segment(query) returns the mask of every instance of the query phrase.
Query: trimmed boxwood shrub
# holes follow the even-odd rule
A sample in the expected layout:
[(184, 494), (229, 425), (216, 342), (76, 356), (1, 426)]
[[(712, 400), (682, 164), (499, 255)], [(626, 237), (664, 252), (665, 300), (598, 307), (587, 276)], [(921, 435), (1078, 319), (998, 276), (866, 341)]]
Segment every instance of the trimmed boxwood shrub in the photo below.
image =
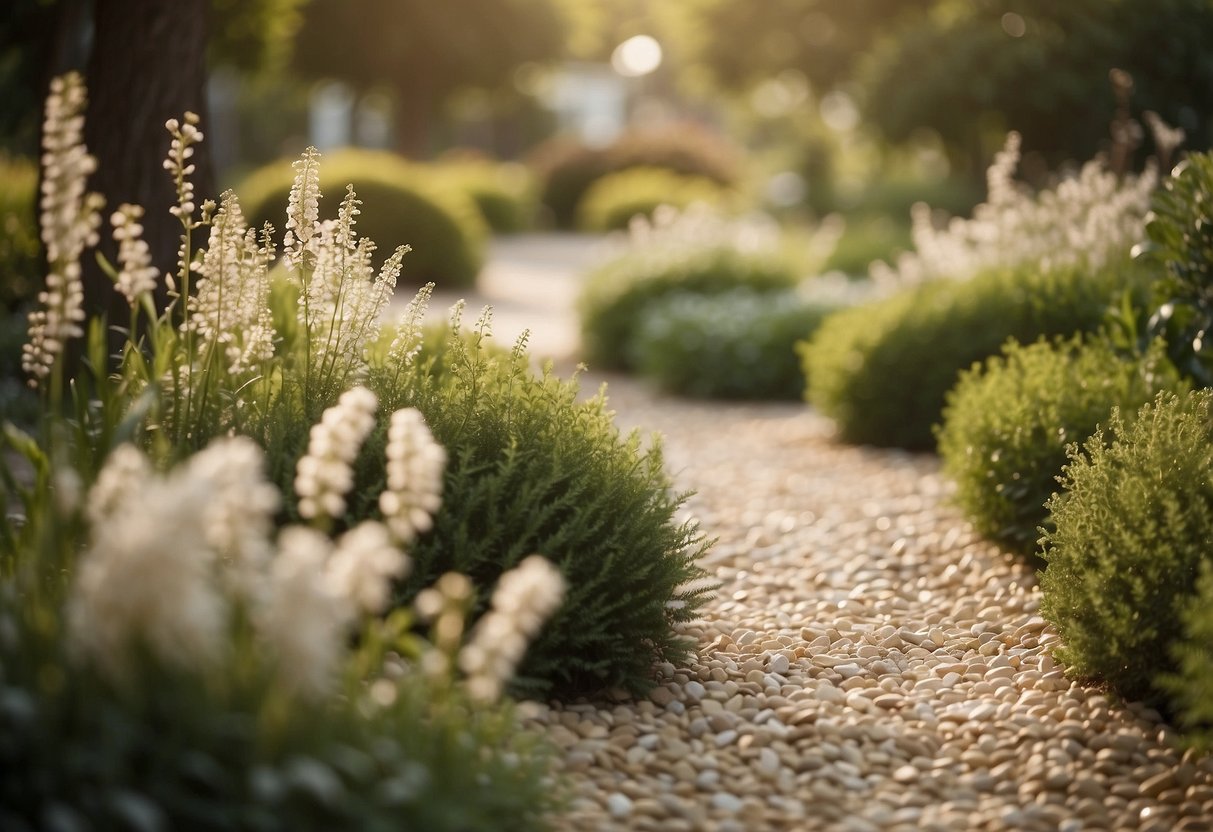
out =
[(1183, 635), (1173, 651), (1178, 671), (1161, 677), (1161, 685), (1170, 695), (1178, 723), (1185, 731), (1190, 744), (1203, 751), (1213, 748), (1213, 559), (1206, 559), (1203, 563), (1194, 594), (1185, 605), (1182, 615)]
[[(411, 164), (394, 154), (380, 151), (346, 150), (324, 156), (321, 162), (321, 186), (329, 205), (338, 204), (347, 184), (353, 184), (363, 204), (357, 222), (358, 233), (377, 242), (380, 261), (400, 244), (409, 244), (413, 250), (405, 257), (400, 283), (416, 286), (431, 281), (444, 288), (472, 286), (483, 264), (487, 229), (472, 199), (466, 193), (420, 166)], [(245, 215), (254, 229), (269, 220), (281, 235), (285, 221), (284, 211), (294, 176), (290, 161), (282, 160), (256, 170), (237, 189)]]
[(796, 343), (810, 335), (827, 315), (839, 305), (815, 302), (791, 291), (759, 292), (749, 289), (736, 289), (721, 294), (707, 295), (677, 292), (655, 302), (644, 311), (632, 348), (633, 362), (641, 374), (656, 380), (663, 388), (683, 395), (712, 398), (797, 400), (803, 395), (804, 382), (795, 350)]
[(1103, 339), (1074, 338), (1064, 341), (1039, 341), (1027, 347), (1008, 341), (1001, 354), (963, 373), (949, 394), (938, 439), (944, 468), (957, 482), (956, 500), (979, 531), (1023, 555), (1035, 553), (1041, 525), (1049, 526), (1045, 502), (1055, 493), (1070, 443), (1083, 442), (1107, 421), (1114, 407), (1130, 415), (1161, 391), (1178, 389), (1179, 377), (1157, 347), (1144, 357), (1125, 358)]
[(539, 147), (532, 156), (531, 162), (541, 182), (541, 201), (549, 210), (556, 225), (562, 228), (574, 227), (578, 206), (585, 193), (596, 180), (608, 174), (635, 167), (656, 167), (687, 175), (702, 176), (728, 188), (737, 185), (740, 177), (740, 151), (719, 135), (695, 124), (679, 124), (657, 129), (648, 129), (625, 133), (607, 148), (590, 147), (565, 137), (558, 137)]
[(581, 324), (583, 357), (598, 370), (633, 369), (632, 343), (644, 310), (658, 299), (675, 292), (712, 295), (744, 287), (758, 292), (785, 290), (795, 285), (800, 275), (789, 259), (776, 252), (746, 252), (729, 245), (662, 248), (637, 248), (599, 267), (588, 276), (578, 302)]
[[(493, 350), (478, 330), (469, 335), (453, 329), (427, 338), (428, 345), (414, 367), (403, 369), (377, 361), (369, 380), (385, 413), (400, 407), (418, 407), (448, 455), (442, 504), (431, 531), (412, 546), (413, 571), (399, 587), (397, 601), (404, 605), (442, 573), (454, 570), (468, 575), (482, 592), (475, 614), (479, 614), (499, 576), (530, 554), (541, 553), (560, 568), (567, 582), (566, 600), (531, 645), (517, 679), (518, 690), (529, 695), (570, 695), (621, 688), (641, 694), (650, 688), (655, 661), (683, 662), (693, 648), (674, 628), (695, 616), (707, 590), (696, 560), (707, 544), (695, 525), (675, 519), (685, 497), (672, 492), (658, 443), (645, 443), (638, 433), (621, 439), (602, 394), (579, 402), (577, 381), (563, 381), (548, 373), (534, 375), (524, 350)], [(351, 517), (374, 515), (376, 497), (383, 487), (384, 425), (364, 447), (357, 489), (362, 498), (351, 501)]]
[(651, 167), (634, 167), (601, 177), (591, 185), (578, 205), (577, 224), (582, 230), (599, 232), (626, 229), (635, 215), (650, 217), (655, 209), (663, 204), (682, 210), (696, 202), (718, 207), (730, 201), (730, 193), (708, 178), (700, 176), (682, 175), (666, 169)]
[(533, 226), (536, 207), (535, 187), (529, 172), (523, 165), (516, 163), (500, 163), (485, 159), (472, 158), (438, 162), (435, 169), (440, 177), (468, 195), (474, 202), (482, 218), (493, 232), (504, 234), (518, 233)]
[(1035, 266), (984, 273), (964, 282), (932, 281), (873, 303), (833, 314), (801, 348), (809, 402), (837, 423), (840, 437), (846, 442), (927, 450), (934, 445), (932, 426), (939, 421), (947, 393), (962, 370), (998, 352), (1008, 338), (1027, 343), (1042, 336), (1066, 335), (1098, 329), (1110, 302), (1130, 286), (1141, 292), (1146, 274), (1124, 261), (1094, 273), (1074, 266), (1040, 272)]
[(1129, 422), (1118, 415), (1073, 454), (1062, 482), (1063, 490), (1048, 502), (1054, 528), (1044, 534), (1041, 613), (1058, 629), (1062, 643), (1056, 654), (1077, 675), (1105, 681), (1127, 697), (1168, 705), (1159, 685), (1160, 676), (1176, 671), (1173, 647), (1182, 634), (1181, 611), (1194, 594), (1197, 575), (1213, 554), (1213, 390), (1204, 390), (1182, 395), (1162, 394)]

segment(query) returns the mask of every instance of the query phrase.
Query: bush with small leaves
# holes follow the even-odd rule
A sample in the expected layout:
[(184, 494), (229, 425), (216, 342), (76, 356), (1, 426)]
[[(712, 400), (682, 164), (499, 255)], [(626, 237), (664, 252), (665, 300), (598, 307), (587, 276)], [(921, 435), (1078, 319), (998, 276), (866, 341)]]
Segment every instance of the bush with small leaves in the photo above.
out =
[(659, 206), (666, 205), (682, 210), (697, 202), (718, 208), (725, 207), (736, 201), (733, 194), (706, 177), (680, 174), (667, 169), (650, 167), (634, 167), (603, 176), (588, 188), (577, 209), (578, 227), (585, 231), (598, 232), (627, 229), (634, 216), (650, 217)]
[(1182, 612), (1183, 634), (1173, 650), (1177, 668), (1174, 673), (1163, 674), (1159, 684), (1170, 695), (1177, 722), (1186, 733), (1186, 740), (1201, 751), (1213, 750), (1213, 559), (1203, 561), (1195, 592), (1185, 605)]
[(843, 301), (815, 300), (795, 291), (757, 292), (750, 289), (737, 289), (714, 295), (678, 292), (664, 297), (645, 309), (631, 349), (633, 364), (640, 374), (654, 379), (666, 390), (685, 395), (712, 398), (797, 400), (803, 395), (804, 382), (794, 345), (811, 335), (827, 314), (838, 309)]
[(1146, 279), (1143, 271), (1122, 261), (1093, 272), (1077, 265), (1042, 271), (1035, 266), (990, 271), (966, 281), (931, 281), (870, 304), (846, 310), (829, 317), (801, 348), (809, 402), (836, 422), (840, 437), (846, 442), (927, 450), (934, 446), (933, 425), (939, 421), (947, 395), (961, 371), (997, 352), (1009, 338), (1026, 343), (1043, 336), (1067, 335), (1099, 329), (1111, 301), (1130, 287), (1139, 292)]
[(662, 297), (676, 292), (709, 295), (740, 289), (762, 292), (787, 290), (796, 284), (800, 275), (789, 259), (780, 252), (767, 249), (747, 251), (726, 242), (673, 248), (667, 250), (638, 247), (600, 266), (588, 276), (578, 302), (581, 319), (582, 349), (585, 360), (597, 370), (632, 368), (632, 346), (643, 311)]
[(512, 234), (528, 230), (534, 223), (537, 201), (534, 183), (528, 170), (519, 163), (501, 163), (479, 158), (441, 160), (435, 166), (435, 171), (441, 179), (448, 181), (453, 187), (466, 193), (475, 203), (483, 219), (492, 231), (501, 234)]
[[(661, 447), (634, 434), (623, 440), (614, 424), (603, 394), (580, 402), (576, 381), (563, 381), (547, 373), (535, 376), (522, 349), (507, 353), (490, 348), (482, 326), (470, 335), (455, 327), (406, 362), (390, 350), (372, 368), (370, 381), (385, 408), (415, 407), (421, 411), (449, 460), (433, 529), (412, 546), (413, 572), (399, 587), (397, 601), (407, 603), (439, 574), (452, 570), (468, 575), (478, 588), (493, 586), (499, 576), (532, 553), (542, 553), (565, 574), (566, 600), (534, 641), (519, 672), (518, 688), (528, 694), (565, 695), (622, 688), (639, 693), (651, 688), (653, 662), (684, 660), (694, 647), (676, 632), (676, 624), (693, 618), (708, 589), (696, 560), (707, 544), (695, 524), (677, 519), (684, 497), (674, 494), (662, 466)], [(351, 503), (352, 517), (374, 513), (373, 495), (382, 489), (382, 429), (369, 439), (357, 489), (364, 497)]]
[[(392, 153), (346, 149), (322, 160), (320, 189), (335, 202), (348, 184), (353, 184), (362, 203), (357, 223), (358, 234), (380, 244), (379, 262), (399, 244), (408, 244), (413, 248), (403, 261), (400, 282), (417, 287), (431, 280), (441, 287), (472, 287), (483, 264), (487, 227), (470, 195), (423, 166), (411, 164)], [(281, 233), (286, 218), (284, 211), (295, 174), (289, 161), (283, 160), (254, 171), (237, 188), (250, 227), (258, 228), (267, 220)]]
[(738, 184), (740, 177), (740, 155), (739, 150), (717, 134), (696, 125), (679, 124), (660, 129), (641, 130), (625, 133), (607, 148), (593, 148), (563, 137), (555, 139), (537, 149), (532, 158), (532, 164), (541, 182), (541, 201), (552, 214), (552, 218), (558, 227), (569, 228), (574, 226), (579, 205), (586, 191), (602, 176), (634, 167), (656, 167), (685, 175), (705, 177), (722, 186), (730, 187)]
[(958, 384), (948, 393), (942, 426), (937, 432), (944, 469), (957, 481), (956, 500), (978, 530), (1023, 555), (1035, 554), (1041, 526), (1049, 526), (1045, 503), (1057, 489), (1057, 481), (1067, 460), (1067, 445), (1087, 440), (1117, 407), (1128, 417), (1160, 391), (1179, 389), (1179, 377), (1156, 345), (1145, 357), (1123, 357), (1103, 339), (1077, 337), (1064, 341), (1039, 341), (1027, 347), (1009, 341), (1001, 354), (961, 374)]
[(1042, 615), (1056, 627), (1062, 642), (1056, 653), (1074, 675), (1104, 681), (1128, 698), (1144, 700), (1171, 709), (1158, 680), (1177, 669), (1173, 649), (1183, 632), (1181, 612), (1195, 594), (1197, 577), (1213, 556), (1209, 543), (1213, 538), (1213, 390), (1203, 390), (1182, 395), (1162, 394), (1129, 421), (1118, 415), (1074, 453), (1062, 479), (1062, 491), (1048, 502), (1052, 526), (1043, 536)]

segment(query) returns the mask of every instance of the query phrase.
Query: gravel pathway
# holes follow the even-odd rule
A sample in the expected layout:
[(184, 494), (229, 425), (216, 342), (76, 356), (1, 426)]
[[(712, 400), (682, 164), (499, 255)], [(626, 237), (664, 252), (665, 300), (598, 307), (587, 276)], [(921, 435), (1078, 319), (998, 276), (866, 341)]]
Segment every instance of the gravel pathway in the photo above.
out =
[(611, 378), (609, 391), (620, 423), (664, 433), (669, 467), (679, 488), (698, 491), (688, 507), (717, 542), (705, 564), (723, 584), (700, 623), (687, 629), (699, 642), (699, 659), (686, 667), (662, 666), (661, 684), (647, 701), (535, 706), (532, 718), (560, 748), (574, 795), (559, 828), (573, 830), (995, 830), (1213, 830), (1213, 760), (1184, 753), (1155, 712), (1068, 680), (1047, 653), (1055, 634), (1038, 615), (1039, 593), (1032, 570), (979, 539), (952, 508), (935, 457), (842, 446), (831, 441), (829, 424), (802, 405), (707, 405), (659, 397), (629, 379)]

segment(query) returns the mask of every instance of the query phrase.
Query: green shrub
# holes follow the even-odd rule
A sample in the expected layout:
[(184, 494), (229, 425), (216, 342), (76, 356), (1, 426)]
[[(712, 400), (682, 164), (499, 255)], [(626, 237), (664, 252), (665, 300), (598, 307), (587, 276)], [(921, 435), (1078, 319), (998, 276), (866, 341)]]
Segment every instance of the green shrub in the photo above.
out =
[(947, 394), (961, 370), (998, 352), (1008, 338), (1026, 343), (1042, 336), (1067, 335), (1099, 328), (1111, 299), (1130, 286), (1142, 286), (1144, 274), (1121, 262), (1094, 273), (1075, 266), (1040, 272), (1035, 266), (987, 272), (965, 282), (930, 281), (872, 304), (846, 310), (829, 317), (801, 350), (808, 383), (808, 401), (836, 422), (842, 440), (855, 443), (921, 449), (933, 447), (932, 427), (940, 418)]
[(528, 170), (520, 164), (498, 163), (485, 159), (440, 161), (434, 168), (440, 177), (468, 195), (475, 203), (482, 218), (492, 231), (503, 234), (511, 234), (527, 230), (533, 226), (536, 208), (535, 188)]
[(540, 200), (550, 211), (557, 227), (570, 228), (575, 224), (578, 206), (589, 187), (602, 176), (633, 167), (658, 167), (686, 175), (703, 176), (723, 186), (737, 186), (740, 176), (740, 152), (717, 134), (696, 125), (680, 124), (660, 129), (642, 130), (624, 134), (607, 148), (592, 148), (562, 136), (537, 149), (531, 161), (542, 183)]
[(597, 232), (626, 229), (635, 215), (651, 216), (658, 206), (667, 205), (682, 210), (697, 202), (718, 207), (731, 202), (729, 193), (707, 177), (683, 175), (663, 168), (633, 167), (603, 176), (594, 182), (587, 190), (577, 207), (577, 225), (581, 230)]
[(837, 270), (853, 276), (866, 276), (873, 261), (893, 262), (897, 253), (909, 249), (912, 243), (908, 220), (902, 223), (883, 216), (879, 217), (859, 217), (848, 219), (842, 234), (824, 266), (825, 271)]
[(658, 300), (644, 310), (631, 350), (633, 357), (631, 362), (641, 374), (655, 379), (663, 388), (681, 394), (700, 397), (751, 399), (799, 399), (803, 394), (804, 381), (794, 347), (797, 342), (809, 336), (836, 305), (812, 301), (795, 292), (756, 292), (750, 289), (736, 289), (713, 295), (676, 292)]
[(1145, 332), (1146, 337), (1162, 336), (1166, 339), (1172, 359), (1181, 370), (1205, 386), (1213, 385), (1213, 351), (1208, 334), (1213, 330), (1213, 206), (1209, 203), (1213, 188), (1213, 154), (1197, 153), (1187, 157), (1154, 195), (1152, 210), (1146, 228), (1151, 259), (1164, 265), (1165, 277), (1156, 283), (1152, 303), (1152, 314)]
[(1175, 390), (1179, 384), (1177, 374), (1156, 348), (1143, 358), (1124, 359), (1105, 340), (1076, 338), (1066, 341), (1039, 341), (1027, 347), (1008, 341), (1001, 354), (962, 373), (956, 386), (949, 392), (938, 437), (944, 468), (957, 482), (956, 500), (980, 532), (1027, 556), (1036, 551), (1040, 527), (1049, 525), (1045, 502), (1057, 489), (1057, 480), (1067, 459), (1067, 444), (1086, 441), (1116, 408), (1130, 415), (1162, 390)]
[[(689, 585), (705, 576), (694, 562), (707, 544), (695, 526), (675, 519), (684, 498), (671, 492), (659, 444), (644, 444), (637, 433), (622, 440), (601, 395), (579, 402), (577, 383), (533, 373), (523, 350), (506, 353), (490, 349), (479, 331), (469, 337), (454, 328), (435, 349), (433, 337), (412, 368), (397, 372), (398, 363), (389, 359), (373, 370), (370, 379), (385, 412), (400, 407), (417, 407), (448, 454), (442, 508), (434, 518), (434, 529), (412, 546), (413, 572), (399, 588), (398, 601), (405, 604), (439, 574), (453, 569), (470, 576), (477, 587), (488, 587), (526, 556), (539, 552), (559, 567), (567, 580), (566, 600), (533, 643), (519, 672), (519, 687), (530, 694), (572, 694), (620, 687), (640, 693), (651, 687), (653, 662), (684, 660), (693, 647), (678, 636), (673, 626), (694, 616), (706, 590)], [(351, 503), (352, 517), (375, 513), (371, 497), (382, 488), (383, 428), (368, 440), (359, 481), (364, 500)]]
[(34, 161), (21, 158), (10, 158), (0, 154), (0, 311), (13, 310), (21, 304), (34, 298), (40, 286), (43, 270), (41, 259), (37, 212), (38, 170)]
[(585, 360), (599, 370), (631, 368), (631, 346), (642, 314), (648, 306), (666, 295), (676, 292), (710, 295), (741, 288), (762, 291), (789, 289), (800, 276), (784, 255), (772, 252), (746, 252), (727, 244), (699, 246), (666, 250), (640, 247), (600, 266), (588, 276), (578, 303), (581, 319), (582, 349)]
[(1213, 391), (1204, 390), (1179, 396), (1163, 394), (1130, 422), (1116, 416), (1107, 431), (1098, 432), (1073, 456), (1062, 482), (1063, 490), (1048, 503), (1054, 529), (1044, 534), (1041, 613), (1057, 628), (1063, 642), (1056, 655), (1077, 675), (1105, 681), (1127, 697), (1166, 705), (1157, 680), (1176, 669), (1172, 648), (1182, 634), (1180, 613), (1194, 592), (1201, 566), (1213, 558)]
[(1185, 605), (1182, 613), (1183, 635), (1173, 651), (1177, 669), (1175, 673), (1165, 674), (1161, 679), (1161, 686), (1169, 693), (1180, 725), (1187, 733), (1187, 740), (1200, 750), (1207, 751), (1213, 747), (1213, 561), (1205, 560), (1202, 564), (1195, 592)]
[[(347, 184), (353, 183), (362, 205), (357, 227), (359, 234), (380, 244), (380, 261), (399, 244), (408, 243), (413, 249), (405, 258), (400, 282), (418, 286), (430, 280), (443, 287), (471, 287), (483, 263), (487, 228), (469, 195), (425, 169), (385, 152), (345, 150), (324, 158), (321, 168), (321, 187), (332, 203), (337, 203)], [(285, 222), (284, 210), (294, 176), (290, 163), (284, 160), (257, 170), (237, 187), (245, 215), (254, 229), (269, 220), (280, 233)]]

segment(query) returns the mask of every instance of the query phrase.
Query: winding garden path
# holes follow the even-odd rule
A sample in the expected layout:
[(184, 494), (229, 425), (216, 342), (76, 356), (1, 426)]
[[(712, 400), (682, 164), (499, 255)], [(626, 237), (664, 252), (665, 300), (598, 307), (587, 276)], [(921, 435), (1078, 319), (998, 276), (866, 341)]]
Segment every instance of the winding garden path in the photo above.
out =
[[(703, 563), (723, 585), (688, 634), (699, 641), (699, 659), (685, 667), (661, 666), (659, 688), (646, 700), (527, 706), (529, 720), (548, 734), (560, 750), (572, 792), (570, 809), (556, 824), (567, 830), (996, 830), (1213, 830), (1213, 760), (1184, 753), (1154, 712), (1067, 679), (1048, 654), (1055, 635), (1038, 614), (1039, 594), (1032, 569), (978, 538), (948, 502), (949, 487), (934, 457), (845, 446), (832, 441), (829, 422), (799, 404), (744, 405), (694, 402), (665, 397), (628, 378), (608, 378), (610, 400), (620, 425), (663, 433), (669, 469), (678, 488), (697, 491), (686, 508), (718, 542)], [(571, 325), (571, 312), (549, 296), (551, 316), (531, 321), (539, 345)], [(510, 272), (506, 247), (488, 273)], [(565, 299), (575, 295), (575, 278), (567, 272)]]

